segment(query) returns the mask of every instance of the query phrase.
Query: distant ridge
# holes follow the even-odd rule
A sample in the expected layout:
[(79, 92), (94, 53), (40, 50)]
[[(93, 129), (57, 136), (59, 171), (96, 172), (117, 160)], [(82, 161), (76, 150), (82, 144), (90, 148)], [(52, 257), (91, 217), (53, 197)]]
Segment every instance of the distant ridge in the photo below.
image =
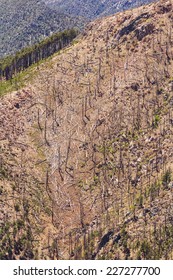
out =
[(157, 1), (155, 0), (114, 0), (116, 1), (110, 0), (105, 1), (95, 0), (96, 1), (90, 0), (85, 1), (83, 0), (35, 0), (0, 0), (0, 12), (1, 16), (0, 21), (0, 59), (4, 56), (12, 54), (26, 47), (34, 44), (49, 36), (53, 33), (60, 32), (75, 27), (82, 29), (89, 20), (113, 14), (120, 11), (129, 9), (138, 6)]
[(77, 17), (65, 15), (59, 12), (51, 10), (43, 1), (39, 0), (0, 0), (0, 16), (1, 14), (0, 23), (0, 57), (7, 55), (12, 54), (29, 45), (32, 45), (45, 38), (53, 33), (76, 27), (80, 29), (85, 21), (84, 19)]
[(99, 17), (110, 15), (121, 11), (133, 8), (139, 6), (154, 2), (156, 2), (156, 0), (128, 0), (130, 1), (124, 0), (101, 0), (103, 1), (97, 0), (86, 0), (88, 1), (82, 0), (44, 0), (45, 3), (50, 7), (54, 9), (57, 9), (57, 11), (73, 15), (83, 16), (92, 19)]

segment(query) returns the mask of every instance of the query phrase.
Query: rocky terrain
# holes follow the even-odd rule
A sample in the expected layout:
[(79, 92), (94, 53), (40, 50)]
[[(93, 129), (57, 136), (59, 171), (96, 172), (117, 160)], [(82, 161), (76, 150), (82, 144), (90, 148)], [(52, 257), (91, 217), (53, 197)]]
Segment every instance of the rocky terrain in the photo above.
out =
[[(93, 21), (71, 45), (35, 68), (31, 67), (32, 80), (27, 80), (25, 87), (0, 97), (0, 206), (1, 211), (0, 244), (0, 259), (7, 259), (172, 259), (173, 255), (173, 88), (173, 42), (172, 38), (173, 19), (172, 15), (173, 1), (160, 1), (156, 3)], [(10, 82), (16, 84), (16, 78)]]

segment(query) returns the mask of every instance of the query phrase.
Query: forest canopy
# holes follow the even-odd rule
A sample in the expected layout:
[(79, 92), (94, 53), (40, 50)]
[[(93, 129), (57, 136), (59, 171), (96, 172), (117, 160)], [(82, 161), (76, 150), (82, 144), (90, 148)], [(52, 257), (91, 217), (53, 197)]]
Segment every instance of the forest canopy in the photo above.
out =
[(63, 48), (69, 44), (78, 34), (78, 30), (76, 29), (72, 29), (68, 30), (64, 30), (66, 31), (56, 33), (51, 36), (32, 46), (29, 46), (19, 51), (14, 55), (11, 55), (6, 57), (2, 59), (0, 59), (0, 79), (10, 80), (11, 79), (18, 73), (22, 71), (30, 66), (35, 63), (37, 63), (41, 60), (47, 58)]

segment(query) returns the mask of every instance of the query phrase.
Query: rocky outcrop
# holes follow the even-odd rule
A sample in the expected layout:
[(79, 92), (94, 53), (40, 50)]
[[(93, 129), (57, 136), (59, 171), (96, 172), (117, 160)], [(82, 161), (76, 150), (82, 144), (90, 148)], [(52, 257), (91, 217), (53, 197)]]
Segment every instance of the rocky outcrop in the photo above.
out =
[(149, 24), (145, 24), (141, 26), (135, 30), (135, 34), (138, 40), (140, 41), (145, 37), (148, 35), (153, 33), (154, 32), (154, 28), (155, 28), (153, 23), (147, 23)]

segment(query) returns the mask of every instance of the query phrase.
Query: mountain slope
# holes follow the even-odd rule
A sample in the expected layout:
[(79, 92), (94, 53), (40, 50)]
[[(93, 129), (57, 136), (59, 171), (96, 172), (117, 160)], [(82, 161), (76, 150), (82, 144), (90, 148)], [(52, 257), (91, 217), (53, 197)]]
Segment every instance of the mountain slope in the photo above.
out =
[(86, 20), (75, 17), (73, 17), (56, 12), (47, 7), (42, 1), (32, 0), (28, 1), (22, 0), (0, 0), (0, 12), (1, 16), (0, 21), (0, 40), (1, 44), (0, 53), (0, 57), (6, 54), (13, 53), (30, 44), (33, 44), (44, 38), (46, 36), (48, 36), (54, 32), (60, 31), (74, 27), (80, 28)]
[[(172, 198), (173, 176), (173, 49), (173, 19), (172, 15), (173, 1), (160, 1), (155, 4), (122, 13), (92, 22), (85, 31), (73, 44), (37, 68), (30, 70), (33, 77), (26, 87), (3, 97), (0, 101), (0, 152), (1, 220), (0, 257), (6, 259), (35, 259), (39, 258), (46, 259), (173, 259), (173, 209)], [(12, 83), (17, 84), (16, 78)]]
[(154, 2), (154, 0), (133, 0), (129, 1), (125, 0), (101, 0), (103, 1), (97, 0), (89, 0), (85, 1), (77, 0), (72, 1), (70, 0), (44, 0), (44, 2), (50, 6), (50, 7), (67, 14), (78, 15), (86, 17), (90, 19), (92, 19), (98, 17), (109, 15), (138, 6)]

